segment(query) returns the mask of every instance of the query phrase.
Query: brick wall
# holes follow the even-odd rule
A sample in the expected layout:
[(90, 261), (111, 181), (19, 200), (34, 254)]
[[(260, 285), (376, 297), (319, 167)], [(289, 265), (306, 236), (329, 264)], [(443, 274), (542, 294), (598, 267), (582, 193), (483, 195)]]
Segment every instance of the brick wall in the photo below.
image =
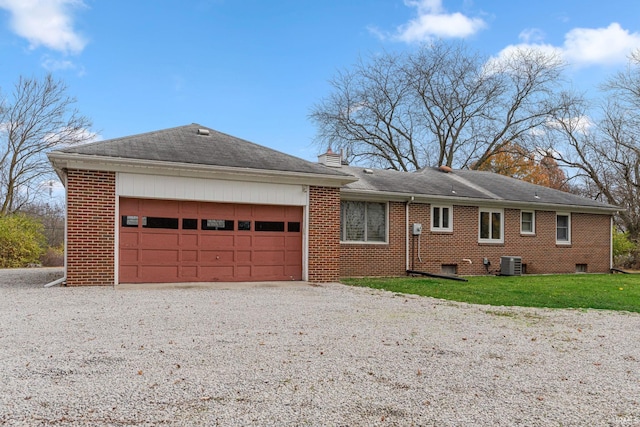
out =
[(308, 281), (313, 282), (328, 282), (337, 281), (340, 276), (340, 268), (339, 264), (340, 258), (340, 188), (310, 186), (309, 191), (309, 236)]
[(68, 170), (67, 175), (67, 286), (96, 285), (114, 285), (115, 204), (115, 173), (111, 172), (86, 171), (81, 170)]
[[(500, 269), (500, 256), (521, 256), (527, 273), (537, 274), (548, 273), (575, 273), (577, 264), (586, 264), (588, 272), (605, 272), (609, 271), (610, 215), (571, 214), (571, 245), (556, 245), (556, 211), (535, 211), (536, 235), (525, 235), (520, 233), (520, 209), (504, 209), (504, 244), (478, 244), (479, 207), (463, 206), (454, 206), (453, 217), (453, 232), (431, 232), (430, 227), (430, 205), (414, 203), (409, 205), (409, 223), (423, 223), (422, 236), (416, 237), (409, 235), (409, 264), (412, 269), (441, 274), (443, 265), (450, 265), (461, 275), (479, 275), (488, 273), (482, 261), (486, 257), (491, 263), (488, 272), (493, 273)], [(404, 203), (389, 203), (390, 233), (388, 245), (374, 245), (341, 244), (341, 276), (395, 276), (405, 274), (405, 230)], [(420, 241), (418, 251), (418, 237)]]

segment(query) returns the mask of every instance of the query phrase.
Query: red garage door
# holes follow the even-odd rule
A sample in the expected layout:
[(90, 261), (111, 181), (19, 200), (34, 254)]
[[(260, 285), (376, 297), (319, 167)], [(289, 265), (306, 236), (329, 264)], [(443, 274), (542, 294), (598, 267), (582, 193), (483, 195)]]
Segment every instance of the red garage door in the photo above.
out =
[(152, 283), (283, 280), (302, 280), (302, 207), (229, 204), (120, 198), (120, 223), (119, 246), (120, 252), (119, 283)]

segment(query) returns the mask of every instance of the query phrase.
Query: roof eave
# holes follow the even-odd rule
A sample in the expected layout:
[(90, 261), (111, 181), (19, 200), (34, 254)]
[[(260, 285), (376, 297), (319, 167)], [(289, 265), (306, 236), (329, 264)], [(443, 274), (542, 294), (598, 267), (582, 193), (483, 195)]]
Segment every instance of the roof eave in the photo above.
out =
[(76, 169), (138, 173), (145, 173), (172, 176), (204, 177), (240, 181), (238, 180), (261, 182), (268, 178), (270, 182), (279, 183), (289, 183), (338, 187), (357, 181), (357, 177), (350, 175), (335, 175), (315, 173), (231, 167), (149, 160), (67, 153), (55, 151), (47, 154), (49, 159), (59, 177), (64, 169)]

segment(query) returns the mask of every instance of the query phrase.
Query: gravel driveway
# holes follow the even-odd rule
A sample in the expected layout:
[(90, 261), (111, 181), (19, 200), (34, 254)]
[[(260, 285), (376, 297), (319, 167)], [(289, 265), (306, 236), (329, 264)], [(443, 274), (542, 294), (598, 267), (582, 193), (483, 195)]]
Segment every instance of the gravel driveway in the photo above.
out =
[(221, 290), (204, 289), (118, 290), (111, 288), (41, 288), (42, 284), (61, 276), (60, 270), (0, 270), (0, 425), (17, 426), (83, 425), (100, 426), (284, 425), (349, 426), (640, 426), (640, 315), (604, 311), (527, 309), (472, 305), (337, 285)]

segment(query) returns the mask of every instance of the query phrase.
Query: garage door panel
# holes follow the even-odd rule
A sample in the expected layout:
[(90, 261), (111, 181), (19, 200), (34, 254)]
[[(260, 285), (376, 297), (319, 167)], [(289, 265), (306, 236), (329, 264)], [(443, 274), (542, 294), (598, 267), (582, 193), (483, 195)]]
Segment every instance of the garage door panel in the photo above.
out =
[(138, 208), (144, 212), (146, 216), (167, 216), (169, 215), (177, 217), (180, 210), (180, 206), (179, 203), (172, 202), (163, 200), (149, 199), (142, 199)]
[(220, 251), (222, 250), (214, 251), (210, 251), (204, 250), (206, 251), (200, 251), (200, 261), (205, 263), (226, 262), (234, 262), (234, 250)]
[(294, 266), (285, 266), (284, 269), (284, 275), (292, 278), (290, 279), (292, 280), (302, 280), (302, 275), (300, 270), (298, 266), (296, 265)]
[(236, 248), (240, 249), (251, 248), (253, 240), (252, 236), (248, 235), (237, 235), (235, 241)]
[(227, 247), (234, 247), (234, 234), (222, 234), (216, 233), (215, 235), (205, 234), (201, 235), (200, 248)]
[(124, 249), (124, 248), (120, 250), (120, 254), (121, 260), (125, 261), (127, 263), (134, 263), (139, 261), (138, 255), (139, 253), (138, 249)]
[(130, 232), (121, 232), (120, 237), (120, 244), (125, 247), (130, 246), (136, 246), (140, 243), (138, 238), (139, 236), (137, 232), (132, 233)]
[(302, 280), (302, 207), (226, 204), (120, 198), (121, 215), (119, 240), (120, 252), (120, 283), (214, 281)]
[(172, 233), (171, 234), (167, 233), (148, 232), (146, 233), (140, 233), (140, 246), (149, 248), (158, 247), (174, 247), (178, 246), (179, 242), (179, 238), (178, 234)]
[(257, 249), (268, 248), (284, 248), (286, 243), (285, 236), (281, 234), (275, 235), (261, 235), (263, 234), (254, 236), (253, 247)]
[(250, 263), (252, 260), (252, 254), (253, 252), (249, 250), (238, 250), (240, 251), (236, 251), (236, 260), (237, 262), (246, 263)]
[(178, 279), (178, 266), (176, 265), (168, 266), (170, 265), (144, 265), (139, 269), (139, 273), (140, 278), (144, 278), (144, 282), (155, 283), (167, 283), (176, 282)]
[(302, 252), (301, 250), (299, 251), (286, 251), (285, 254), (285, 265), (290, 266), (299, 266), (301, 258), (302, 258)]
[(182, 265), (180, 271), (180, 277), (184, 279), (187, 278), (193, 279), (197, 279), (198, 275), (198, 267), (196, 266), (186, 266)]
[(260, 250), (258, 251), (254, 251), (253, 256), (253, 263), (257, 265), (283, 264), (285, 258), (284, 251), (276, 251)]
[(170, 262), (177, 263), (179, 260), (179, 251), (177, 250), (148, 249), (140, 252), (140, 261), (144, 263), (151, 263)]
[(138, 277), (138, 266), (136, 265), (122, 265), (121, 263), (119, 273), (120, 271), (120, 275), (129, 278), (134, 279)]
[(254, 276), (255, 275), (263, 277), (267, 280), (292, 280), (285, 275), (285, 271), (283, 266), (271, 265), (255, 265), (252, 272)]
[(232, 281), (234, 277), (234, 266), (202, 266), (200, 269), (200, 275), (198, 275), (206, 280), (204, 281)]
[(196, 262), (199, 260), (198, 257), (198, 251), (196, 250), (182, 250), (181, 253), (182, 254), (181, 261), (186, 262)]
[(184, 247), (196, 247), (198, 244), (198, 240), (199, 236), (198, 235), (188, 234), (182, 234), (180, 237), (180, 245)]

